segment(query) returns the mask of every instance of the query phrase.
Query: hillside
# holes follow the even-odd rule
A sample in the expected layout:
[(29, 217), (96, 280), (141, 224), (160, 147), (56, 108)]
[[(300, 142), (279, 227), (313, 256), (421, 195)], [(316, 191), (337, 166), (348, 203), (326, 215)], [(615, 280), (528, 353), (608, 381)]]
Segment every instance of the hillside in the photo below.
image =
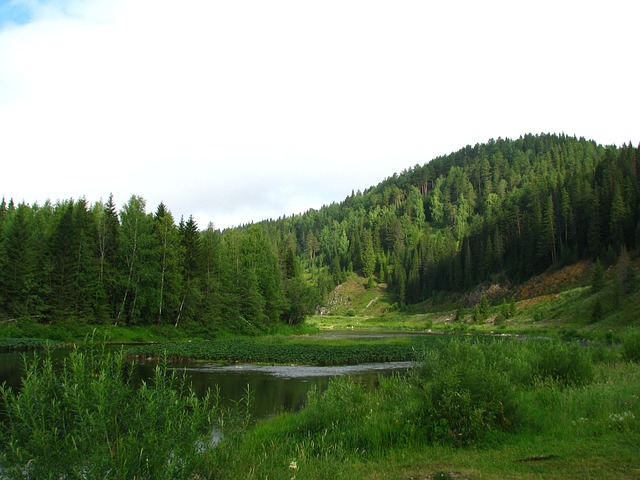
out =
[[(595, 290), (592, 286), (594, 262), (584, 261), (558, 268), (553, 268), (511, 288), (494, 284), (485, 284), (466, 294), (452, 294), (434, 304), (433, 299), (401, 310), (394, 304), (385, 284), (367, 285), (367, 280), (353, 274), (331, 292), (327, 305), (307, 320), (309, 324), (323, 329), (346, 328), (377, 328), (439, 332), (464, 331), (507, 333), (558, 333), (565, 336), (575, 335), (585, 338), (611, 339), (612, 332), (627, 327), (640, 325), (640, 258), (636, 258), (623, 265), (624, 259), (606, 269), (603, 289)], [(488, 299), (487, 311), (478, 319), (476, 306), (482, 303), (481, 297)], [(625, 292), (623, 284), (628, 274), (632, 283)], [(599, 314), (597, 308), (598, 304), (603, 305)], [(624, 273), (628, 266), (632, 273)]]
[(514, 290), (514, 294), (530, 297), (537, 288), (535, 278), (547, 271), (560, 271), (569, 265), (583, 265), (567, 275), (583, 274), (587, 264), (599, 258), (608, 265), (613, 265), (622, 251), (636, 252), (640, 244), (640, 178), (638, 174), (639, 150), (631, 146), (605, 147), (581, 138), (553, 135), (527, 135), (516, 140), (500, 139), (466, 148), (394, 175), (364, 192), (354, 193), (343, 201), (305, 214), (265, 223), (275, 236), (295, 244), (302, 263), (325, 289), (327, 283), (340, 284), (350, 271), (387, 285), (391, 301), (403, 308), (453, 295), (465, 295), (474, 304), (481, 298), (474, 294), (483, 284), (494, 284), (510, 291), (519, 285), (529, 285), (530, 292)]

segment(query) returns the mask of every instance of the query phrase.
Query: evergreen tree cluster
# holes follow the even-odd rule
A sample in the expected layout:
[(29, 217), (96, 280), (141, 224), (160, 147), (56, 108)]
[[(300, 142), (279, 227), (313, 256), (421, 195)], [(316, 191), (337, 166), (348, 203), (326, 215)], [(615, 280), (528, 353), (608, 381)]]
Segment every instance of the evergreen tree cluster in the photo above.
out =
[(465, 292), (484, 282), (507, 278), (518, 283), (551, 267), (587, 258), (614, 259), (620, 252), (640, 249), (640, 151), (631, 144), (615, 147), (563, 135), (526, 135), (516, 140), (500, 139), (468, 147), (396, 174), (364, 192), (353, 193), (343, 201), (301, 214), (220, 231), (210, 226), (200, 231), (192, 217), (177, 223), (162, 202), (153, 214), (147, 213), (144, 199), (134, 195), (118, 212), (112, 199), (90, 205), (83, 199), (37, 205), (0, 203), (0, 318), (32, 317), (46, 323), (71, 318), (81, 322), (131, 324), (179, 324), (193, 322), (244, 332), (259, 332), (278, 323), (297, 324), (350, 272), (356, 272), (371, 280), (387, 283), (400, 306), (417, 303), (443, 292)]
[(133, 195), (118, 213), (111, 196), (107, 202), (90, 205), (83, 199), (33, 205), (1, 202), (0, 207), (0, 318), (33, 318), (45, 323), (61, 321), (131, 325), (171, 324), (177, 326), (185, 322), (195, 322), (238, 332), (260, 332), (280, 322), (296, 325), (316, 305), (315, 290), (304, 280), (297, 256), (285, 245), (271, 244), (258, 226), (221, 232), (210, 226), (201, 232), (193, 218), (177, 222), (162, 202), (153, 214), (146, 213), (145, 200)]
[(630, 250), (640, 248), (640, 152), (630, 144), (620, 147), (599, 145), (594, 142), (563, 135), (525, 135), (516, 140), (500, 139), (470, 146), (394, 175), (364, 192), (353, 193), (340, 204), (335, 203), (307, 213), (270, 222), (273, 228), (294, 236), (304, 265), (313, 269), (326, 269), (333, 283), (339, 282), (346, 272), (354, 271), (388, 284), (400, 305), (418, 303), (440, 292), (467, 291), (483, 282), (499, 278), (522, 281), (551, 267), (589, 258), (615, 258), (624, 247)]

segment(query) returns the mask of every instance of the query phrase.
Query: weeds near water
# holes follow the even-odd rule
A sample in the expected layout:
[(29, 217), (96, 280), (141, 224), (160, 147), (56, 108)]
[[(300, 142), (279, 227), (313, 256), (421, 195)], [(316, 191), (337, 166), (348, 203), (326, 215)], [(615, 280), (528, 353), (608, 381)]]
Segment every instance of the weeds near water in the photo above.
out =
[(446, 346), (425, 352), (421, 367), (413, 380), (420, 389), (423, 408), (422, 415), (422, 424), (429, 439), (454, 445), (469, 444), (491, 429), (508, 429), (516, 420), (515, 394), (506, 372), (498, 363), (487, 345), (475, 342), (453, 340)]
[[(591, 348), (548, 340), (509, 340), (453, 338), (434, 345), (423, 353), (420, 366), (407, 376), (380, 377), (378, 389), (370, 391), (355, 381), (345, 378), (334, 378), (325, 391), (312, 391), (302, 412), (282, 414), (272, 419), (260, 422), (232, 442), (223, 441), (215, 452), (214, 478), (298, 478), (313, 479), (366, 477), (355, 467), (370, 461), (383, 466), (396, 452), (401, 457), (419, 450), (421, 463), (433, 451), (467, 451), (500, 449), (512, 442), (561, 445), (569, 451), (578, 443), (600, 438), (631, 445), (640, 440), (640, 403), (637, 377), (640, 372), (638, 364), (609, 361), (593, 364)], [(552, 450), (553, 455), (563, 456), (563, 451)], [(627, 449), (619, 456), (624, 461)]]
[(111, 353), (105, 350), (105, 344), (89, 337), (83, 348), (75, 348), (61, 368), (55, 367), (49, 350), (42, 355), (24, 356), (26, 373), (20, 392), (15, 392), (3, 385), (1, 389), (5, 418), (2, 427), (2, 464), (10, 478), (152, 478), (157, 479), (188, 478), (202, 467), (202, 445), (207, 443), (217, 419), (219, 397), (208, 394), (200, 399), (181, 376), (167, 371), (166, 364), (157, 365), (152, 380), (137, 387), (131, 383), (132, 365), (124, 361), (122, 352)]

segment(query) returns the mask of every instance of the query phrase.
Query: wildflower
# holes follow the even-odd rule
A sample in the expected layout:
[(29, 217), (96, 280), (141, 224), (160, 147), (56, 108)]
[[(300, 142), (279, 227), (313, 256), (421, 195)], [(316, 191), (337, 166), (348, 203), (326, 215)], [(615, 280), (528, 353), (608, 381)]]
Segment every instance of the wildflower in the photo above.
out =
[(294, 460), (290, 462), (289, 468), (295, 470), (297, 470), (298, 466), (297, 468), (297, 462)]

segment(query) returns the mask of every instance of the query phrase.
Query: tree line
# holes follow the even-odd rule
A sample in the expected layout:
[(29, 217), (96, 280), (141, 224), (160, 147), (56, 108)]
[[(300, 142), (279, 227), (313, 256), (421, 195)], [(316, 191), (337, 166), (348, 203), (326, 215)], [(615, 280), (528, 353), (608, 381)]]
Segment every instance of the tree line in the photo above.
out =
[(154, 213), (147, 213), (144, 199), (134, 195), (118, 212), (111, 195), (107, 201), (90, 205), (83, 199), (32, 205), (2, 201), (0, 208), (0, 315), (5, 318), (34, 318), (42, 322), (67, 321), (129, 325), (180, 324), (193, 322), (240, 332), (259, 332), (278, 323), (297, 324), (318, 303), (314, 289), (304, 280), (298, 258), (285, 244), (272, 245), (258, 226), (221, 232), (210, 226), (201, 231), (192, 217), (177, 223), (165, 205), (161, 202)]
[(0, 208), (0, 316), (6, 318), (32, 317), (48, 323), (66, 319), (84, 322), (144, 325), (194, 323), (245, 332), (261, 331), (279, 323), (299, 324), (350, 271), (388, 285), (400, 307), (449, 292), (466, 292), (487, 281), (518, 283), (551, 267), (587, 258), (613, 262), (622, 250), (640, 249), (640, 151), (630, 144), (618, 148), (571, 136), (546, 134), (494, 140), (466, 148), (396, 174), (365, 191), (353, 193), (343, 201), (301, 214), (218, 231), (211, 224), (201, 231), (192, 217), (176, 222), (165, 204), (158, 205), (154, 213), (147, 213), (144, 199), (134, 195), (118, 212), (112, 198), (90, 205), (83, 199), (32, 205), (2, 201)]

